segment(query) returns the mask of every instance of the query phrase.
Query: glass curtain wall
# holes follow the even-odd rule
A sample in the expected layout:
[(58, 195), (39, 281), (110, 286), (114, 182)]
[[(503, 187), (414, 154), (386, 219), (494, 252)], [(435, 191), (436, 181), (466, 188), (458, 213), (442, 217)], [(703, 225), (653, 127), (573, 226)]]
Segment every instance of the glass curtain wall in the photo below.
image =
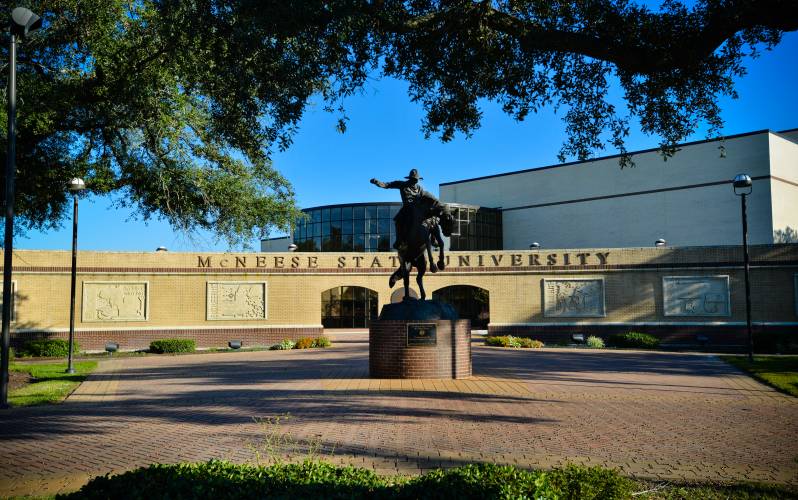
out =
[(298, 222), (294, 231), (294, 241), (299, 251), (350, 251), (359, 252), (390, 251), (395, 237), (395, 231), (393, 218), (401, 207), (401, 203), (382, 203), (378, 204), (364, 204), (340, 205), (307, 209), (303, 212), (309, 217)]
[(450, 250), (456, 251), (481, 250), (502, 250), (502, 214), (500, 210), (496, 209), (481, 207), (450, 205), (450, 209), (454, 218), (454, 224), (450, 244)]

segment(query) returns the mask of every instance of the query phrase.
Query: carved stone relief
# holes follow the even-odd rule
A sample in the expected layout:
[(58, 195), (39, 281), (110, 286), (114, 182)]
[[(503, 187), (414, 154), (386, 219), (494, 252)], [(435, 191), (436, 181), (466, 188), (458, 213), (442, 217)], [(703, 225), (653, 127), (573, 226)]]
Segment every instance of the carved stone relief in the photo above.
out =
[(267, 318), (267, 282), (208, 281), (207, 286), (207, 320), (263, 320)]
[(604, 284), (604, 279), (543, 279), (544, 317), (602, 317), (606, 315), (605, 307)]
[(730, 307), (729, 276), (665, 276), (663, 280), (663, 307), (665, 316), (712, 316), (727, 317), (731, 315)]
[(82, 322), (110, 322), (133, 321), (147, 321), (149, 305), (148, 282), (83, 282)]

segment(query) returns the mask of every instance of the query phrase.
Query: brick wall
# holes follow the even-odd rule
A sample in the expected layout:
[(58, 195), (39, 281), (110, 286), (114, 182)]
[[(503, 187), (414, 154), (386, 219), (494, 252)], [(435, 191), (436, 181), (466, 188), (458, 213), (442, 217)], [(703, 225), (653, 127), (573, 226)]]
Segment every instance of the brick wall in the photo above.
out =
[(374, 321), (369, 331), (369, 360), (370, 376), (374, 378), (390, 378), (423, 379), (430, 378), (449, 379), (470, 377), (472, 372), (471, 357), (470, 320), (449, 321), (445, 320), (435, 321), (437, 341), (435, 346), (407, 346), (407, 321)]
[[(86, 349), (99, 348), (109, 339), (131, 348), (142, 348), (153, 338), (193, 336), (202, 347), (223, 346), (231, 337), (242, 337), (247, 342), (267, 344), (286, 338), (317, 334), (321, 327), (322, 291), (341, 286), (365, 287), (378, 293), (379, 308), (390, 302), (391, 293), (398, 288), (388, 288), (388, 278), (394, 269), (395, 255), (387, 253), (362, 253), (208, 254), (167, 252), (149, 253), (78, 252), (76, 323), (77, 338)], [(606, 333), (635, 330), (651, 331), (670, 343), (685, 343), (699, 331), (713, 337), (713, 344), (739, 345), (745, 322), (745, 299), (741, 249), (727, 247), (646, 248), (473, 252), (448, 252), (449, 264), (444, 272), (427, 273), (424, 282), (428, 296), (445, 286), (460, 285), (479, 287), (489, 293), (490, 332), (499, 334), (511, 332), (554, 340), (575, 333)], [(65, 337), (69, 324), (70, 252), (18, 250), (14, 252), (15, 311), (12, 332), (15, 345), (32, 335)], [(752, 319), (764, 331), (798, 330), (798, 244), (752, 246), (751, 275)], [(663, 308), (663, 278), (670, 276), (705, 276), (729, 276), (729, 316), (717, 317), (691, 317), (665, 316)], [(573, 279), (601, 279), (604, 287), (606, 315), (594, 317), (554, 317), (544, 314), (544, 280)], [(146, 283), (147, 317), (139, 320), (84, 320), (92, 306), (83, 289), (90, 282)], [(218, 320), (210, 317), (209, 283), (266, 283), (265, 317)]]

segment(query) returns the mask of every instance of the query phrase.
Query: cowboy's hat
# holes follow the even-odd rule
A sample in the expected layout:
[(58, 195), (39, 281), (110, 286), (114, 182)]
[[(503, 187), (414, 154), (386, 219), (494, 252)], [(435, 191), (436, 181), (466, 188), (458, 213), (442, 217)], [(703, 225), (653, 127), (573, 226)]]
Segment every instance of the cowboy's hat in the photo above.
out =
[(410, 175), (406, 176), (406, 179), (411, 179), (411, 178), (419, 180), (419, 179), (423, 179), (423, 177), (420, 177), (417, 169), (412, 169), (409, 174)]

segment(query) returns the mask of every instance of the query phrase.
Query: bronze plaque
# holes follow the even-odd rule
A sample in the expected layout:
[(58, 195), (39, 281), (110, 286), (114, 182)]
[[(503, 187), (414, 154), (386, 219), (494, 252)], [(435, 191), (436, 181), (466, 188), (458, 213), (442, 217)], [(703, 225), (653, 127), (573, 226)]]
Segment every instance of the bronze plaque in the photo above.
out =
[(407, 346), (434, 346), (437, 344), (436, 337), (436, 323), (414, 323), (407, 325)]

